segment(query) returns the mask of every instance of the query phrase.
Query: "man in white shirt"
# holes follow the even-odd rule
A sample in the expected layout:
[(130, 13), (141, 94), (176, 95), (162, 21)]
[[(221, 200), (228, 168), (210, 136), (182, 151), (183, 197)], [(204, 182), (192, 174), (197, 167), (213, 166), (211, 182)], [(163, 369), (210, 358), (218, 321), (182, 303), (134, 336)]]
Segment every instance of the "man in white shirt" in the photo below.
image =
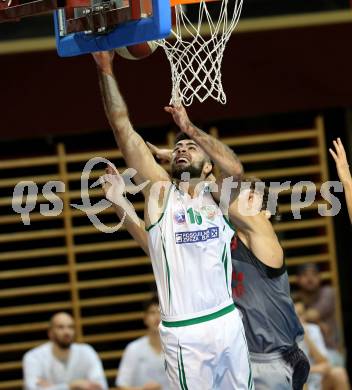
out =
[(31, 350), (26, 353), (23, 358), (23, 367), (24, 389), (27, 390), (107, 390), (108, 388), (104, 373), (102, 364), (96, 352), (90, 345), (73, 342), (75, 334), (74, 327), (74, 321), (71, 315), (61, 312), (56, 314), (51, 317), (48, 334), (50, 341)]
[(144, 322), (148, 330), (147, 335), (136, 340), (128, 344), (121, 360), (116, 381), (116, 385), (121, 390), (169, 390), (165, 369), (165, 361), (158, 328), (160, 321), (159, 301), (156, 297), (145, 304), (145, 311)]

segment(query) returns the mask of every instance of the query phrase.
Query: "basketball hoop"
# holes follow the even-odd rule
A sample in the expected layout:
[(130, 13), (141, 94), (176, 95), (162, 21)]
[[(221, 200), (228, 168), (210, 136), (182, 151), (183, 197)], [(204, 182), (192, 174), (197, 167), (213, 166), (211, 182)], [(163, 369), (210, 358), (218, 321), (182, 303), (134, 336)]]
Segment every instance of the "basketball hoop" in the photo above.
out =
[[(195, 97), (203, 103), (209, 96), (222, 104), (226, 104), (226, 96), (222, 86), (221, 65), (226, 44), (239, 21), (243, 0), (222, 0), (210, 3), (212, 8), (214, 4), (218, 5), (218, 10), (212, 10), (207, 4), (206, 0), (200, 0), (197, 21), (193, 23), (187, 15), (187, 11), (182, 4), (191, 4), (186, 7), (194, 7), (197, 0), (172, 0), (171, 4), (175, 6), (175, 22), (169, 39), (158, 40), (158, 44), (162, 46), (170, 63), (171, 69), (172, 85), (171, 104), (178, 105), (182, 103), (187, 106), (191, 105)], [(201, 31), (206, 26), (206, 35)]]
[[(170, 0), (0, 0), (0, 23), (13, 21), (17, 22), (26, 17), (54, 12), (54, 21), (57, 49), (59, 55), (63, 57), (74, 56), (83, 54), (141, 44), (149, 50), (149, 45), (145, 41), (154, 41), (165, 38), (170, 34), (171, 26), (171, 17)], [(136, 57), (140, 59), (141, 50)]]

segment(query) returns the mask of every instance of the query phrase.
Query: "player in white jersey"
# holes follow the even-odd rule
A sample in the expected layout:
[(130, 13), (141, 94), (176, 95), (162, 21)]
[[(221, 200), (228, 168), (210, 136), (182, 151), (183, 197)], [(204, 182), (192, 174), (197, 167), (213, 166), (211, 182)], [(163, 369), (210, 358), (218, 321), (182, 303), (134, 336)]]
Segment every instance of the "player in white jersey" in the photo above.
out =
[[(184, 135), (176, 141), (171, 163), (172, 179), (156, 161), (141, 137), (134, 130), (129, 120), (127, 108), (117, 86), (112, 67), (113, 53), (94, 53), (98, 67), (101, 87), (107, 115), (114, 132), (115, 137), (129, 167), (135, 168), (137, 172), (136, 183), (150, 181), (144, 192), (146, 202), (144, 218), (149, 235), (149, 250), (153, 265), (161, 307), (162, 320), (160, 331), (166, 362), (167, 372), (172, 389), (190, 390), (231, 389), (253, 389), (247, 347), (241, 319), (232, 302), (230, 286), (231, 265), (230, 260), (230, 241), (234, 232), (213, 197), (219, 201), (221, 191), (210, 193), (209, 184), (204, 183), (213, 170), (212, 157), (224, 174), (216, 184), (221, 188), (224, 176), (241, 177), (242, 167), (236, 155), (223, 144), (195, 127), (189, 120), (183, 107), (167, 107), (166, 111), (170, 113)], [(181, 180), (183, 173), (189, 174), (185, 182)]]

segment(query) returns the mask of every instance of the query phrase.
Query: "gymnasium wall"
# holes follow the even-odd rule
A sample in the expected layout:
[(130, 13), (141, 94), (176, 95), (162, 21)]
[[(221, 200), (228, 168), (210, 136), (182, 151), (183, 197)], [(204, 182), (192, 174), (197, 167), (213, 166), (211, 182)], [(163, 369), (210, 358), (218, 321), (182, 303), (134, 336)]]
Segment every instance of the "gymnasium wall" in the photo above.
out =
[[(350, 49), (350, 38), (352, 34), (352, 11), (342, 11), (335, 16), (317, 15), (283, 19), (268, 18), (248, 21), (240, 21), (238, 29), (229, 42), (225, 52), (223, 66), (223, 81), (229, 104), (225, 106), (209, 101), (202, 104), (194, 104), (190, 110), (195, 121), (206, 122), (204, 112), (211, 114), (211, 120), (254, 116), (282, 112), (352, 106), (352, 53)], [(95, 68), (92, 58), (88, 55), (74, 58), (59, 58), (54, 50), (53, 41), (40, 43), (53, 50), (24, 52), (27, 46), (37, 47), (35, 41), (24, 42), (10, 49), (0, 45), (0, 51), (7, 53), (1, 56), (0, 93), (1, 120), (0, 135), (4, 138), (19, 136), (31, 137), (40, 134), (50, 134), (95, 131), (107, 127), (100, 99)], [(142, 61), (130, 61), (119, 59), (116, 64), (116, 71), (134, 123), (138, 127), (170, 124), (170, 119), (161, 109), (169, 101), (171, 86), (169, 65), (163, 51), (159, 49), (154, 55)]]

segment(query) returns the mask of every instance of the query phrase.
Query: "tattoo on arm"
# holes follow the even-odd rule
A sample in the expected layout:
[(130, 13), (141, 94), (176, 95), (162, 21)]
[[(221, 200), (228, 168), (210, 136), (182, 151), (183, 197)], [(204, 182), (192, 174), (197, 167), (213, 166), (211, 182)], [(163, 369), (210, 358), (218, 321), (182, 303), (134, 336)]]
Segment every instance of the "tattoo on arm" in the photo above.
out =
[(125, 159), (128, 166), (137, 170), (138, 174), (137, 182), (140, 183), (146, 180), (156, 181), (162, 179), (167, 180), (168, 176), (165, 170), (156, 163), (154, 158), (141, 136), (135, 131), (129, 119), (128, 108), (121, 94), (116, 80), (113, 74), (104, 73), (99, 71), (99, 82), (103, 100), (104, 108), (118, 145)]
[(126, 130), (131, 127), (125, 125), (130, 123), (129, 122), (128, 110), (125, 102), (121, 94), (116, 80), (113, 75), (109, 75), (105, 73), (99, 72), (99, 83), (102, 95), (103, 103), (106, 115), (108, 119), (110, 124), (113, 129), (115, 137), (117, 136), (117, 132), (126, 129)]
[(189, 125), (194, 128), (190, 133), (193, 140), (204, 149), (204, 150), (209, 156), (219, 167), (223, 174), (230, 176), (234, 176), (240, 178), (243, 174), (243, 168), (242, 164), (240, 160), (233, 150), (223, 143), (212, 136), (206, 133), (192, 124)]

